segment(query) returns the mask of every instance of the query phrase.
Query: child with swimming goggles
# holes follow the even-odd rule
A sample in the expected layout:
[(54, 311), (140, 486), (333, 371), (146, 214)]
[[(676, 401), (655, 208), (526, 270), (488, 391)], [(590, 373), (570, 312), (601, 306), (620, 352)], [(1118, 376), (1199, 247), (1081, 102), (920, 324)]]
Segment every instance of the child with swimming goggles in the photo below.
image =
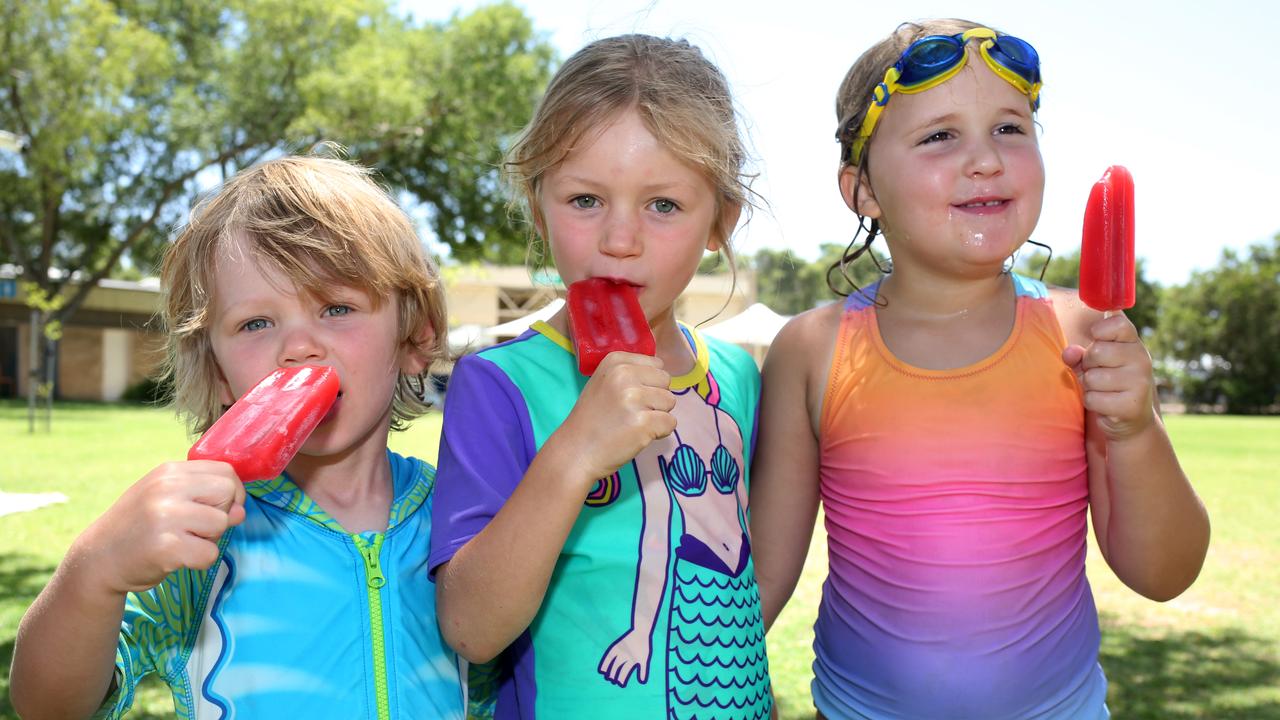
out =
[(963, 20), (938, 20), (904, 25), (864, 53), (850, 69), (838, 93), (841, 194), (869, 235), (837, 268), (861, 255), (882, 232), (892, 258), (891, 270), (871, 287), (853, 289), (845, 300), (798, 315), (777, 337), (766, 360), (751, 522), (766, 623), (771, 624), (795, 588), (821, 500), (828, 538), (829, 570), (815, 626), (814, 704), (824, 718), (1106, 718), (1106, 680), (1098, 664), (1099, 626), (1085, 570), (1087, 513), (1091, 511), (1098, 547), (1122, 582), (1149, 599), (1169, 600), (1190, 586), (1201, 568), (1210, 535), (1207, 514), (1179, 465), (1158, 411), (1150, 358), (1134, 326), (1122, 313), (1107, 317), (1081, 304), (1075, 292), (1006, 272), (1006, 260), (1029, 239), (1041, 211), (1045, 175), (1034, 127), (1041, 86), (1039, 58), (1030, 43)]
[(548, 244), (563, 282), (605, 277), (634, 286), (657, 344), (656, 358), (617, 350), (606, 356), (590, 378), (579, 372), (568, 315), (563, 310), (515, 339), (464, 358), (455, 366), (445, 407), (430, 567), (436, 575), (442, 632), (462, 656), (487, 666), (470, 674), (473, 714), (526, 719), (764, 718), (772, 707), (760, 604), (747, 532), (747, 492), (760, 380), (754, 362), (741, 348), (707, 338), (675, 320), (675, 306), (706, 251), (724, 251), (750, 194), (743, 172), (745, 155), (727, 82), (719, 70), (688, 42), (632, 34), (593, 42), (561, 67), (530, 122), (509, 152), (505, 167), (539, 238)]

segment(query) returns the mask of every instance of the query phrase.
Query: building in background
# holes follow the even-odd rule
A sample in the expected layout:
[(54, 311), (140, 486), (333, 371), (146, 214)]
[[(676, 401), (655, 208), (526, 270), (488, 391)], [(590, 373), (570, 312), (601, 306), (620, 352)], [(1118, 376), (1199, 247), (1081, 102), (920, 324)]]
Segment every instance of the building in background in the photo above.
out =
[[(63, 326), (62, 337), (56, 344), (54, 398), (65, 400), (116, 401), (131, 387), (155, 375), (163, 362), (164, 344), (159, 320), (160, 294), (156, 280), (137, 282), (105, 280), (90, 292), (83, 307)], [(525, 266), (475, 266), (453, 266), (444, 269), (450, 328), (469, 327), (483, 329), (526, 316), (562, 294), (555, 273), (539, 272), (534, 278)], [(0, 397), (24, 397), (27, 390), (30, 340), (29, 311), (19, 282), (11, 275), (0, 274)], [(754, 276), (747, 270), (740, 270), (735, 283), (729, 274), (697, 275), (677, 303), (676, 316), (689, 325), (710, 324), (738, 314), (755, 300)], [(472, 347), (506, 339), (479, 336)]]

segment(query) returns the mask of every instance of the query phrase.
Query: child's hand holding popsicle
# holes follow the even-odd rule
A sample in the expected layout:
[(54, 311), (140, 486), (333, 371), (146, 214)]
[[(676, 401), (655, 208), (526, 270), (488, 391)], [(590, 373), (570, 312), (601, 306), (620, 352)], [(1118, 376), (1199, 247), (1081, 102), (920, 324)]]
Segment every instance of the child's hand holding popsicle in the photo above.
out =
[(1086, 210), (1081, 255), (1079, 296), (1088, 306), (1105, 313), (1089, 327), (1093, 341), (1088, 348), (1073, 344), (1064, 349), (1063, 358), (1081, 380), (1085, 408), (1100, 415), (1100, 425), (1110, 440), (1132, 437), (1153, 423), (1155, 386), (1151, 359), (1136, 328), (1120, 310), (1132, 307), (1135, 301), (1134, 188), (1132, 176), (1126, 168), (1113, 165), (1093, 188)]
[(303, 366), (277, 369), (237, 401), (191, 448), (186, 462), (164, 463), (138, 481), (84, 533), (94, 539), (82, 546), (93, 548), (92, 568), (104, 579), (103, 589), (120, 594), (152, 588), (177, 568), (206, 569), (217, 559), (219, 539), (227, 529), (244, 521), (244, 482), (275, 477), (283, 470), (334, 402), (339, 380), (331, 368)]
[(129, 592), (141, 592), (156, 586), (170, 573), (181, 568), (207, 570), (218, 558), (218, 542), (225, 531), (245, 520), (245, 491), (231, 467), (225, 463), (202, 460), (165, 463), (153, 469), (128, 489), (106, 512), (87, 528), (73, 546), (80, 554), (88, 577), (102, 581), (82, 589), (87, 592), (102, 591), (122, 597)]
[(675, 397), (669, 390), (670, 376), (663, 368), (662, 361), (655, 357), (655, 341), (633, 286), (601, 278), (590, 278), (571, 284), (567, 298), (571, 332), (581, 373), (591, 376), (563, 427), (574, 438), (579, 462), (588, 469), (590, 481), (610, 475), (656, 439), (668, 435), (675, 429), (675, 419), (669, 412), (675, 405)]

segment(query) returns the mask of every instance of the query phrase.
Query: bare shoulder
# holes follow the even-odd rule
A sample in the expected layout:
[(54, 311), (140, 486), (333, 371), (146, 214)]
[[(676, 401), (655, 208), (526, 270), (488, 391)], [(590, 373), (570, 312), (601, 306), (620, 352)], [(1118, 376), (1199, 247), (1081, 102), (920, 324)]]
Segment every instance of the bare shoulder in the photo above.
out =
[[(772, 384), (776, 389), (786, 385), (792, 390), (798, 390), (797, 384), (801, 387), (812, 388), (825, 378), (830, 366), (842, 313), (842, 303), (837, 302), (800, 313), (789, 320), (774, 340), (765, 359), (763, 371), (766, 386)], [(812, 394), (805, 391), (804, 396)]]
[(780, 442), (793, 453), (799, 445), (789, 444), (812, 442), (817, 436), (823, 398), (843, 311), (843, 303), (836, 302), (798, 314), (785, 325), (774, 340), (766, 357), (763, 369), (762, 424), (771, 447)]
[(1048, 286), (1049, 297), (1068, 344), (1087, 346), (1092, 340), (1090, 333), (1091, 326), (1103, 317), (1102, 313), (1087, 306), (1080, 298), (1076, 289), (1053, 286)]
[[(771, 359), (789, 364), (812, 359), (816, 355), (821, 355), (823, 349), (829, 350), (833, 348), (842, 313), (842, 303), (834, 302), (799, 314), (790, 319), (775, 338), (766, 361), (766, 368)], [(830, 352), (825, 354), (829, 361)]]

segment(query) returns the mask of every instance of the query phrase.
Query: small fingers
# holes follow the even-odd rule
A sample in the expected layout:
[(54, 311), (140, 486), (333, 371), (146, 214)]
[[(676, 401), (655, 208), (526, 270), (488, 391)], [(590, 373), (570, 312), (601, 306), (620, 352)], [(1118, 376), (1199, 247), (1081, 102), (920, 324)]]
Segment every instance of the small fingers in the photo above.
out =
[(1069, 345), (1062, 350), (1062, 359), (1065, 365), (1074, 370), (1078, 371), (1086, 353), (1085, 348), (1079, 345)]
[(669, 412), (675, 407), (676, 399), (672, 392), (665, 388), (646, 386), (632, 386), (625, 389), (622, 393), (624, 404), (630, 408), (655, 410)]
[(671, 435), (677, 427), (677, 422), (675, 416), (665, 411), (654, 410), (646, 413), (640, 418), (646, 431), (647, 443)]
[(1139, 343), (1131, 342), (1098, 341), (1092, 344), (1085, 352), (1083, 363), (1084, 368), (1105, 367), (1118, 368), (1128, 366), (1136, 366), (1145, 371), (1149, 370), (1151, 364), (1150, 357), (1144, 346)]
[(181, 540), (179, 547), (179, 562), (181, 567), (197, 570), (205, 570), (211, 567), (217, 560), (220, 551), (216, 542), (192, 535)]
[(144, 555), (160, 574), (146, 581), (145, 585), (152, 586), (163, 577), (183, 568), (202, 570), (209, 568), (216, 561), (219, 551), (217, 543), (190, 533), (176, 532), (165, 532), (154, 538), (151, 551)]
[(188, 532), (196, 536), (210, 540), (218, 540), (232, 524), (230, 512), (219, 508), (205, 505), (193, 504), (187, 508), (183, 524)]
[(1137, 329), (1129, 319), (1121, 312), (1101, 319), (1090, 325), (1090, 334), (1095, 341), (1122, 342), (1135, 342), (1140, 339)]
[(670, 381), (670, 375), (663, 368), (663, 363), (660, 358), (623, 352), (615, 352), (606, 356), (592, 376), (593, 381), (631, 385), (635, 384), (666, 387)]
[(597, 367), (595, 375), (608, 372), (614, 368), (621, 366), (628, 365), (662, 368), (664, 363), (659, 357), (621, 351), (615, 351), (606, 355)]
[(1095, 390), (1089, 390), (1084, 393), (1083, 401), (1086, 408), (1097, 414), (1114, 420), (1127, 421), (1137, 420), (1143, 417), (1151, 410), (1142, 394), (1138, 393)]

